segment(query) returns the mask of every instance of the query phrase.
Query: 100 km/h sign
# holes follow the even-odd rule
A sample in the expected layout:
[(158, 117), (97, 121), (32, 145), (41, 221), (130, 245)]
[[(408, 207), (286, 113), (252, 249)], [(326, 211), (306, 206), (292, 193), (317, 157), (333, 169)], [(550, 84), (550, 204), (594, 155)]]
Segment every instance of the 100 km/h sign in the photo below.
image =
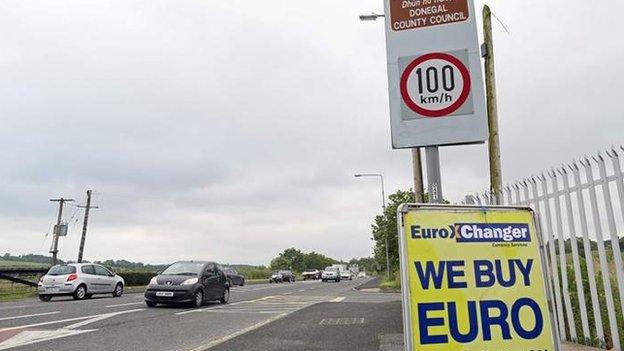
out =
[(476, 17), (474, 9), (474, 0), (385, 0), (385, 11), (389, 98), (392, 142), (393, 148), (407, 148), (480, 143), (487, 139), (488, 133), (487, 119), (479, 43), (476, 27)]
[(470, 93), (471, 81), (468, 69), (457, 57), (447, 53), (429, 53), (413, 59), (407, 66), (401, 75), (400, 84), (400, 90), (403, 102), (407, 107), (418, 115), (426, 117), (442, 117), (457, 114), (458, 110), (467, 102)]

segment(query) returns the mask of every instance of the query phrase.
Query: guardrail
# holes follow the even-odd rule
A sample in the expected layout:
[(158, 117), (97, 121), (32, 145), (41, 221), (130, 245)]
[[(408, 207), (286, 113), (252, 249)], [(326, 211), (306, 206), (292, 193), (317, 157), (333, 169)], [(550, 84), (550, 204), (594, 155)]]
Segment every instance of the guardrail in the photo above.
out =
[[(624, 337), (624, 269), (619, 233), (624, 233), (624, 181), (620, 160), (624, 148), (606, 150), (607, 159), (601, 152), (590, 157), (586, 156), (577, 161), (506, 186), (500, 196), (503, 200), (503, 205), (524, 205), (532, 207), (538, 215), (538, 221), (547, 250), (546, 266), (553, 288), (550, 292), (554, 306), (557, 326), (560, 338), (573, 342), (621, 351)], [(466, 196), (466, 202), (486, 205), (495, 203), (496, 198), (491, 191), (479, 194)]]

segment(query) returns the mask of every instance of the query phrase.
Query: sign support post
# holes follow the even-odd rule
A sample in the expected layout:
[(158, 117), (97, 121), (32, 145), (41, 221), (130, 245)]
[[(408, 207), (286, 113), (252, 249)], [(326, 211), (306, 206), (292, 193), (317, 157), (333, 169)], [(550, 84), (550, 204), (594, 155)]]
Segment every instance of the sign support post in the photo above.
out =
[(429, 196), (429, 203), (442, 203), (443, 201), (441, 178), (440, 164), (439, 153), (439, 146), (425, 146), (427, 169), (427, 177)]

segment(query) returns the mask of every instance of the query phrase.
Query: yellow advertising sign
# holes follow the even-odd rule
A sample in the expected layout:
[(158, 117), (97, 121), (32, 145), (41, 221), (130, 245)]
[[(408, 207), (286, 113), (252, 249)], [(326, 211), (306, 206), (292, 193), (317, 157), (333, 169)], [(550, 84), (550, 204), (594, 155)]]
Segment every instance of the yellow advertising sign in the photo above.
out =
[(401, 252), (403, 283), (410, 289), (404, 290), (404, 300), (406, 331), (411, 338), (408, 342), (412, 350), (425, 351), (557, 351), (549, 310), (539, 244), (539, 234), (536, 230), (532, 211), (528, 209), (404, 205), (402, 209)]

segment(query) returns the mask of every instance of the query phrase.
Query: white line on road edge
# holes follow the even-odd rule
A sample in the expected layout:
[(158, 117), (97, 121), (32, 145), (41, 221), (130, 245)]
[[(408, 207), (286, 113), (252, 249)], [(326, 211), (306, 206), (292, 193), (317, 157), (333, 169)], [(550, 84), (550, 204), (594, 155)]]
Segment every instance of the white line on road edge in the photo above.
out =
[(207, 349), (223, 343), (238, 336), (254, 330), (273, 322), (288, 315), (290, 313), (283, 313), (253, 325), (249, 327), (243, 329), (221, 338), (217, 339), (205, 344), (191, 350), (189, 351), (203, 351)]
[(59, 312), (61, 311), (55, 311), (53, 312), (39, 313), (35, 314), (23, 315), (18, 316), (6, 317), (0, 318), (0, 321), (18, 319), (32, 317), (48, 315), (61, 313)]
[(289, 295), (293, 293), (294, 292), (287, 292), (282, 295)]
[(118, 307), (134, 305), (140, 304), (144, 304), (144, 301), (138, 301), (140, 302), (125, 303), (121, 304), (117, 304), (105, 306), (107, 308)]
[(337, 297), (334, 299), (330, 300), (330, 302), (341, 302), (346, 299), (344, 298), (346, 297)]

